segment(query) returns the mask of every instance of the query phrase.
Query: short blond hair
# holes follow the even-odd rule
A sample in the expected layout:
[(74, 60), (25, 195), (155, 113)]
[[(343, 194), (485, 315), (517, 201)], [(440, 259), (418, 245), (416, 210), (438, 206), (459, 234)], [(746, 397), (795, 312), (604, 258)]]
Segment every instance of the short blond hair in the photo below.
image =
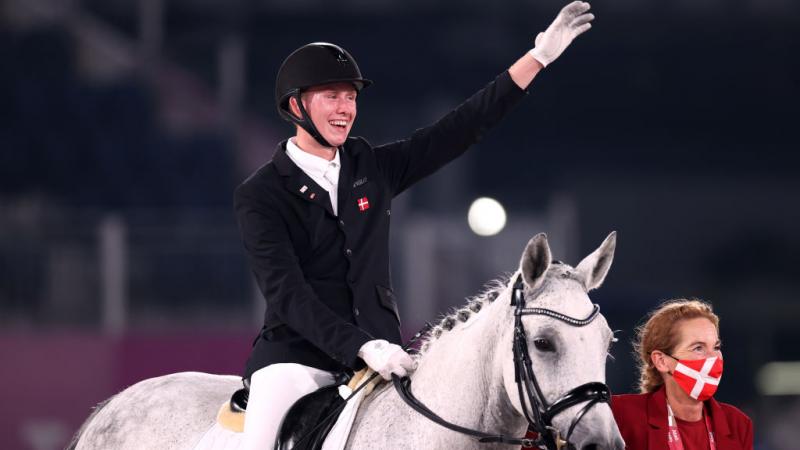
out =
[(645, 324), (637, 327), (634, 348), (639, 360), (640, 383), (639, 388), (641, 393), (648, 393), (656, 391), (664, 382), (663, 378), (651, 361), (650, 355), (655, 349), (672, 354), (679, 338), (676, 332), (679, 321), (697, 318), (705, 318), (712, 322), (719, 333), (719, 318), (713, 311), (711, 304), (701, 300), (693, 299), (672, 299), (663, 303), (649, 314)]

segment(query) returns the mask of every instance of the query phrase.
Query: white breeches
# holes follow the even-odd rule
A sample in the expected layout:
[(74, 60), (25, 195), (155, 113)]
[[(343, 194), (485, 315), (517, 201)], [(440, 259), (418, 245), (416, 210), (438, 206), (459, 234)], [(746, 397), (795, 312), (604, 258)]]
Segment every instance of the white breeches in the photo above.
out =
[(295, 363), (280, 363), (267, 366), (253, 373), (251, 377), (249, 396), (244, 425), (244, 450), (271, 450), (277, 437), (281, 423), (285, 414), (292, 405), (303, 396), (320, 388), (334, 383), (334, 376), (329, 372)]

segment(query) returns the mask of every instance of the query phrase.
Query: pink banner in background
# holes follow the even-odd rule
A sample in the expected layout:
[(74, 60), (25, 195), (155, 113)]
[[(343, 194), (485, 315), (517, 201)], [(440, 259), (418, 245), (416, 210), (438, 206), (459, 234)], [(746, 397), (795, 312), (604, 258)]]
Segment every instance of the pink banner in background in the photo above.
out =
[(144, 379), (174, 372), (191, 371), (239, 375), (249, 353), (252, 335), (225, 333), (186, 333), (138, 334), (115, 338), (98, 334), (75, 332), (54, 332), (28, 333), (14, 332), (0, 335), (0, 433), (3, 450), (47, 450), (64, 448), (80, 425), (90, 413), (93, 406), (128, 386)]

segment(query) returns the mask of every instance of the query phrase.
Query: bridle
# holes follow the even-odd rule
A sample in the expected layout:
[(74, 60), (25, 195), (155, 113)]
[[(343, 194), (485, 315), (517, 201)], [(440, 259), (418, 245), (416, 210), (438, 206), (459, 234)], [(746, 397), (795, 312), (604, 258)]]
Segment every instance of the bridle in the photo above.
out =
[[(528, 315), (544, 315), (566, 323), (575, 327), (582, 327), (592, 322), (599, 313), (599, 305), (594, 304), (592, 312), (585, 319), (577, 319), (546, 308), (525, 308), (524, 287), (521, 273), (514, 283), (511, 298), (511, 304), (515, 309), (515, 318), (513, 344), (513, 354), (515, 370), (515, 379), (518, 389), (519, 400), (530, 431), (537, 432), (538, 438), (513, 438), (502, 435), (494, 435), (453, 424), (438, 416), (414, 396), (411, 390), (411, 380), (407, 377), (400, 378), (393, 374), (393, 383), (401, 398), (411, 407), (429, 419), (449, 429), (475, 437), (480, 443), (500, 443), (557, 450), (566, 447), (577, 424), (592, 407), (598, 403), (609, 403), (611, 397), (610, 390), (606, 384), (601, 382), (590, 382), (573, 388), (550, 405), (545, 399), (533, 370), (528, 350), (526, 334), (521, 317)], [(565, 439), (561, 439), (560, 432), (552, 424), (553, 418), (565, 410), (583, 402), (588, 402), (573, 418)]]
[[(515, 379), (523, 412), (531, 430), (539, 434), (537, 445), (543, 445), (549, 450), (562, 448), (569, 442), (573, 431), (585, 414), (596, 404), (602, 402), (609, 403), (611, 397), (610, 390), (606, 384), (601, 382), (590, 382), (573, 388), (550, 405), (542, 393), (534, 372), (528, 350), (526, 334), (521, 317), (527, 315), (544, 315), (561, 321), (575, 327), (582, 327), (592, 322), (599, 313), (599, 305), (593, 304), (592, 312), (584, 319), (576, 319), (549, 309), (541, 308), (525, 308), (524, 287), (521, 274), (517, 279), (513, 287), (511, 305), (515, 307), (515, 322), (513, 347), (515, 370)], [(563, 411), (582, 402), (589, 402), (574, 416), (565, 440), (560, 439), (560, 432), (552, 426), (552, 419)]]

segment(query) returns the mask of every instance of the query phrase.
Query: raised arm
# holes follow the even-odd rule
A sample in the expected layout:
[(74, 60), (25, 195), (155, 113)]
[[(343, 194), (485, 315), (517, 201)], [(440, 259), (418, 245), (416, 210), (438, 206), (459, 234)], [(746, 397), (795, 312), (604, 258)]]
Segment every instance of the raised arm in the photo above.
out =
[(523, 98), (532, 80), (540, 70), (554, 61), (576, 37), (589, 29), (594, 16), (589, 12), (590, 4), (576, 0), (564, 7), (548, 28), (535, 38), (535, 47), (524, 55), (500, 76), (434, 124), (418, 130), (407, 139), (376, 147), (375, 152), (379, 168), (389, 182), (389, 187), (394, 196), (402, 192), (414, 183), (434, 172), (460, 155), (503, 119), (516, 103)]

